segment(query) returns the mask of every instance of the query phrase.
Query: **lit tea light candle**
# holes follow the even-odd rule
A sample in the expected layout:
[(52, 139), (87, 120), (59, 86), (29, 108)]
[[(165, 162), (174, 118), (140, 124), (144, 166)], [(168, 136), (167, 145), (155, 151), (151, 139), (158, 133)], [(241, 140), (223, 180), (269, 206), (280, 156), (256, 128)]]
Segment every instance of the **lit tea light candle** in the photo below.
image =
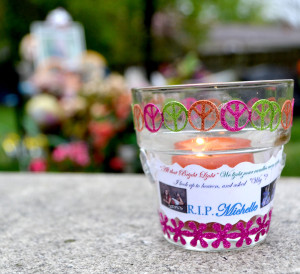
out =
[(185, 167), (192, 164), (199, 165), (207, 169), (216, 169), (220, 167), (225, 164), (230, 167), (234, 167), (238, 164), (242, 162), (254, 162), (253, 156), (251, 153), (247, 153), (215, 154), (216, 155), (206, 154), (212, 151), (228, 151), (236, 149), (241, 149), (250, 147), (250, 140), (245, 139), (241, 138), (217, 137), (207, 137), (205, 138), (199, 138), (191, 139), (175, 143), (175, 149), (180, 150), (184, 150), (188, 151), (197, 152), (196, 154), (182, 155), (177, 155), (172, 157), (172, 163), (177, 163), (184, 168)]
[[(172, 163), (177, 163), (184, 168), (189, 165), (199, 165), (205, 168), (210, 170), (219, 168), (225, 164), (233, 168), (238, 164), (244, 162), (254, 162), (253, 155), (250, 153), (222, 154), (210, 155), (205, 153), (212, 151), (224, 151), (228, 150), (237, 149), (248, 148), (251, 144), (250, 140), (245, 139), (241, 138), (219, 137), (208, 137), (204, 138), (197, 138), (179, 142), (175, 143), (175, 148), (179, 150), (183, 150), (195, 152), (200, 152), (196, 154), (182, 155), (177, 155), (172, 157)], [(206, 231), (210, 232), (214, 231), (213, 226), (214, 222), (210, 222), (212, 223), (207, 223)], [(190, 221), (184, 222), (184, 228), (189, 229), (189, 225)], [(255, 221), (256, 215), (250, 220)], [(198, 225), (199, 222), (191, 221)], [(236, 229), (236, 224), (234, 224), (233, 229)], [(222, 229), (225, 227), (221, 224)], [(240, 221), (244, 224), (246, 222)]]

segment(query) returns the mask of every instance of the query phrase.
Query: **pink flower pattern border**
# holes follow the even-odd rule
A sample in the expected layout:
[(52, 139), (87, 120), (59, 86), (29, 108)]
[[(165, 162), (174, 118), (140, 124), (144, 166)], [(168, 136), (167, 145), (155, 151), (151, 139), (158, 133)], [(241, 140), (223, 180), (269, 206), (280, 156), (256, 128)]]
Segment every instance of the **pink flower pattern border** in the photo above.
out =
[[(205, 239), (215, 239), (211, 244), (213, 248), (217, 249), (220, 245), (222, 243), (225, 249), (229, 249), (231, 247), (231, 243), (227, 239), (239, 239), (236, 243), (236, 248), (241, 248), (244, 244), (249, 245), (252, 243), (252, 239), (248, 236), (255, 235), (254, 241), (258, 242), (261, 236), (263, 236), (268, 233), (270, 227), (272, 212), (272, 208), (268, 213), (263, 216), (258, 217), (256, 220), (256, 225), (258, 226), (253, 227), (254, 225), (253, 221), (249, 220), (244, 227), (244, 222), (238, 222), (236, 227), (240, 232), (230, 232), (234, 225), (228, 223), (224, 226), (223, 231), (220, 223), (214, 223), (212, 227), (216, 232), (204, 232), (208, 226), (204, 223), (200, 223), (197, 228), (196, 224), (192, 221), (189, 221), (188, 225), (190, 230), (184, 229), (184, 223), (180, 219), (177, 223), (175, 219), (170, 219), (165, 215), (161, 212), (159, 212), (160, 218), (160, 222), (164, 235), (171, 239), (170, 233), (173, 233), (173, 241), (177, 243), (179, 240), (182, 245), (187, 245), (186, 238), (187, 237), (191, 238), (190, 245), (196, 247), (199, 241), (202, 248), (206, 248), (209, 246)], [(167, 224), (170, 220), (172, 226)]]

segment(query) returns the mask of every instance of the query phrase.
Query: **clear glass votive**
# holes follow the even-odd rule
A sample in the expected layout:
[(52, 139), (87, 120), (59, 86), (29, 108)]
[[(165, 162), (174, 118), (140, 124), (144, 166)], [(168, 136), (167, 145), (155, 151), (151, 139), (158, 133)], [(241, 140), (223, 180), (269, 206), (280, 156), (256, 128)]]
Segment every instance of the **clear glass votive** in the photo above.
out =
[(253, 246), (263, 241), (269, 232), (276, 184), (285, 162), (284, 145), (289, 141), (293, 116), (293, 80), (275, 80), (271, 81), (259, 81), (151, 87), (133, 89), (133, 114), (138, 144), (140, 148), (140, 156), (144, 171), (153, 185), (156, 192), (159, 219), (164, 237), (170, 242), (188, 249), (207, 251), (228, 250)]

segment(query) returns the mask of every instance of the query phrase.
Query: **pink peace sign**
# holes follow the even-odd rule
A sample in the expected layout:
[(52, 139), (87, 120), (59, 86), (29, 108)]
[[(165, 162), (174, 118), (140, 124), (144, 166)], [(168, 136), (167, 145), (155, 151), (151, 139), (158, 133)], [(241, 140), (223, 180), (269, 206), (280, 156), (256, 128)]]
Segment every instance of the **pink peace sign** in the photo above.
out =
[[(259, 98), (255, 97), (251, 99), (247, 102), (247, 106), (249, 109), (252, 108), (253, 105), (258, 101), (259, 101)], [(252, 113), (251, 120), (252, 121), (257, 121), (259, 119), (259, 115), (255, 112), (256, 113)]]
[(292, 102), (292, 117), (291, 126), (293, 123), (293, 118), (294, 106), (295, 100), (293, 97)]
[[(211, 102), (207, 100), (199, 100), (192, 104), (188, 112), (189, 122), (194, 129), (202, 131), (208, 131), (215, 127), (217, 123), (219, 120), (219, 111), (217, 107)], [(206, 118), (212, 113), (215, 113), (214, 124), (208, 128), (205, 128), (205, 122)], [(194, 111), (201, 119), (201, 126), (199, 129), (193, 122), (194, 115), (192, 115), (192, 111)], [(208, 106), (208, 110), (206, 112), (206, 106)], [(200, 111), (198, 107), (198, 106), (200, 106)]]
[(247, 106), (250, 108), (251, 108), (253, 104), (257, 102), (259, 99), (260, 98), (255, 97), (253, 98), (252, 98), (247, 102)]
[[(156, 132), (161, 128), (164, 118), (163, 120), (163, 116), (159, 109), (155, 104), (149, 103), (144, 107), (144, 113), (145, 127), (151, 132)], [(158, 118), (160, 121), (159, 125), (157, 128), (155, 122)], [(149, 121), (151, 122), (149, 126), (148, 120)]]
[[(221, 123), (224, 128), (230, 131), (239, 131), (245, 127), (248, 123), (250, 121), (251, 113), (244, 102), (237, 100), (232, 100), (223, 105), (221, 109)], [(226, 115), (227, 111), (232, 116), (234, 117), (234, 127), (231, 127), (228, 123), (226, 119)], [(246, 111), (247, 113), (247, 119), (245, 123), (241, 126), (239, 126), (239, 121), (241, 117)], [(235, 106), (235, 109), (234, 109), (230, 106)]]
[(186, 98), (181, 101), (184, 106), (188, 109), (189, 109), (191, 105), (197, 101), (196, 99), (192, 97), (187, 97), (189, 98)]
[(209, 98), (208, 101), (210, 101), (216, 105), (218, 108), (222, 103), (219, 99), (215, 98)]

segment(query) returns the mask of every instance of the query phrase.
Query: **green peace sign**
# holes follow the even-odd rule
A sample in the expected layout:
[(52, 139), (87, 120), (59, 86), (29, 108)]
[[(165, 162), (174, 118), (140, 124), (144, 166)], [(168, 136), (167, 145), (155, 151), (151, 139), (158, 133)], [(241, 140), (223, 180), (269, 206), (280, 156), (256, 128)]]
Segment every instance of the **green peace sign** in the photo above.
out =
[[(273, 117), (271, 117), (270, 130), (271, 132), (275, 131), (278, 127), (281, 121), (281, 110), (280, 106), (277, 102), (273, 101), (271, 101), (272, 107), (273, 105), (274, 113)], [(277, 122), (274, 127), (273, 124), (275, 118), (278, 113), (278, 118)]]
[[(266, 99), (261, 99), (254, 103), (252, 107), (251, 120), (252, 125), (255, 129), (259, 130), (263, 130), (268, 128), (272, 125), (274, 118), (274, 109), (272, 103)], [(260, 118), (260, 126), (257, 126), (253, 121), (253, 116), (255, 112), (257, 113)], [(270, 122), (265, 125), (265, 119), (266, 117), (269, 112), (270, 112)], [(266, 107), (267, 104), (267, 109)]]
[[(169, 130), (177, 132), (183, 130), (186, 126), (188, 120), (187, 118), (188, 114), (187, 110), (183, 104), (176, 101), (171, 101), (164, 105), (163, 111), (164, 123), (165, 125)], [(183, 114), (185, 115), (184, 120), (185, 118), (184, 125), (180, 128), (178, 128), (178, 121), (179, 117)], [(167, 122), (173, 122), (174, 126), (174, 128), (172, 128), (168, 125), (169, 123)]]

